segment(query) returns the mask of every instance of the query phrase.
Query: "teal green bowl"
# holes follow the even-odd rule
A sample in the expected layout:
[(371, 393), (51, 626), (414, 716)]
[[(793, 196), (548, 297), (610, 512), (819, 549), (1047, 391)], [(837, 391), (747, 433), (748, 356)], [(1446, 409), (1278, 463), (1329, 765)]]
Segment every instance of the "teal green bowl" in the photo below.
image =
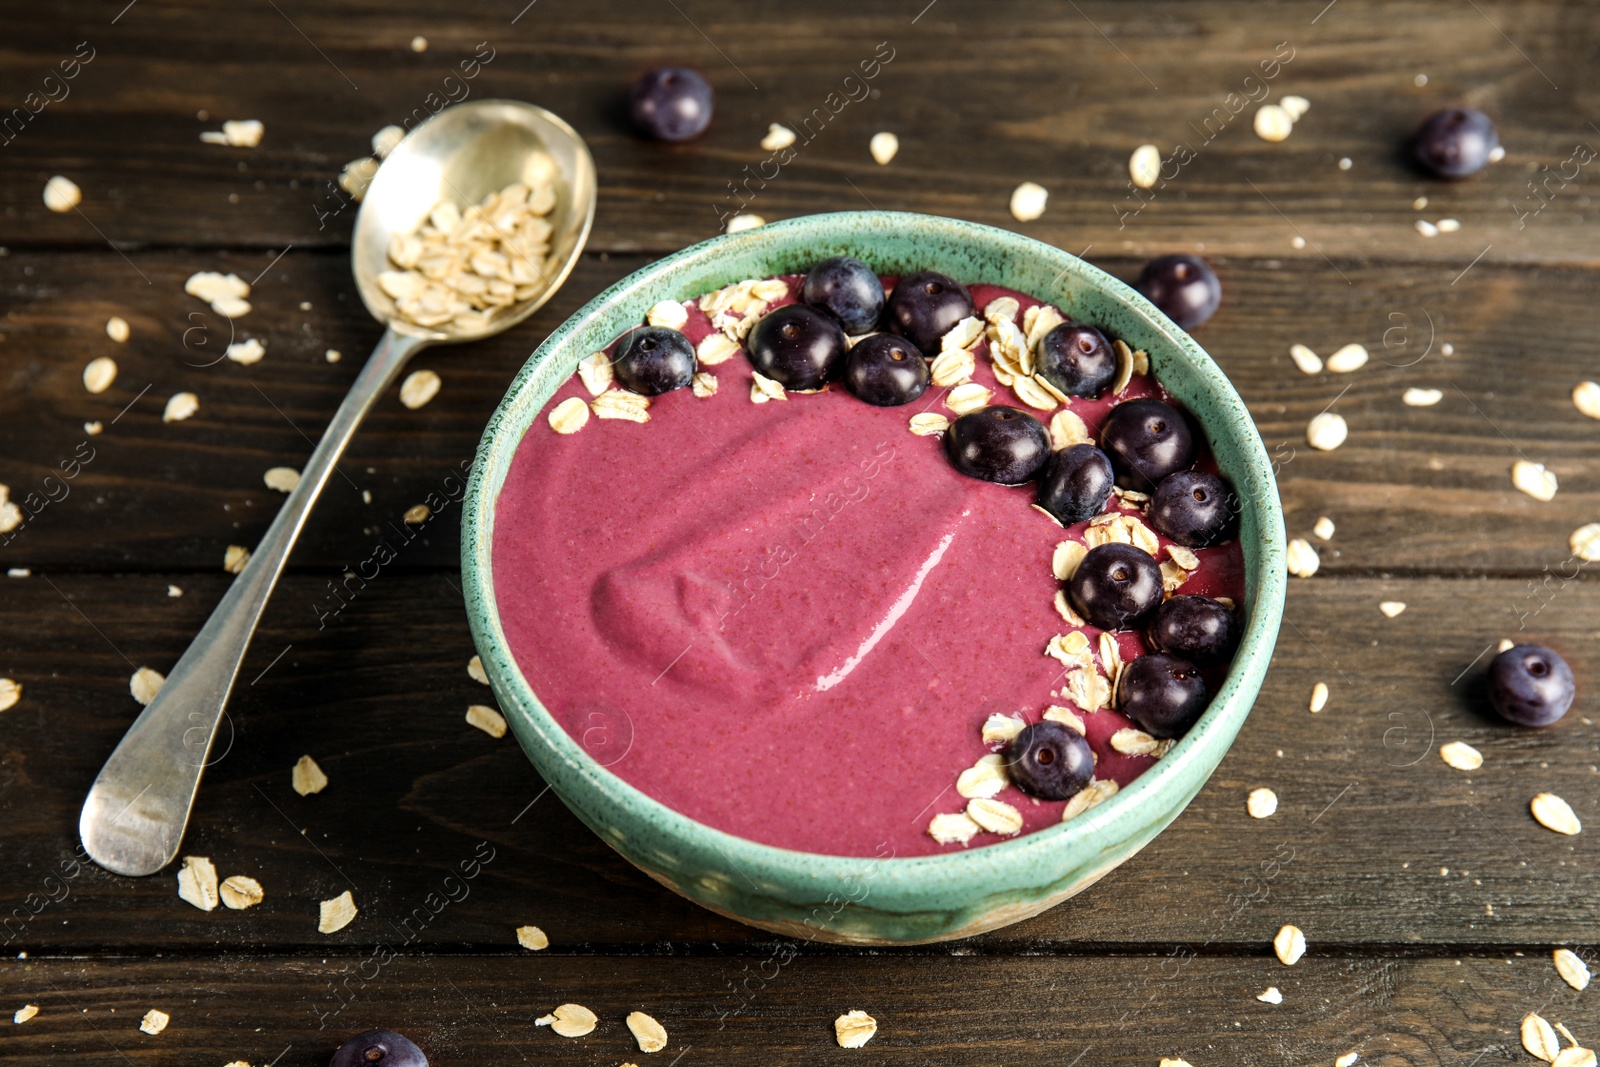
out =
[[(696, 244), (624, 278), (594, 299), (548, 337), (524, 366), (484, 430), (463, 512), (463, 578), (473, 636), (497, 699), (522, 747), (552, 789), (578, 817), (622, 856), (666, 887), (720, 914), (769, 931), (809, 939), (858, 944), (909, 944), (965, 937), (1029, 918), (1081, 891), (1138, 851), (1179, 815), (1215, 769), (1243, 724), (1261, 685), (1280, 624), (1285, 592), (1285, 536), (1273, 468), (1245, 405), (1214, 361), (1186, 334), (1131, 288), (1070, 254), (1008, 231), (941, 217), (891, 212), (849, 212), (791, 219)], [(1002, 285), (1036, 296), (1148, 353), (1158, 379), (1194, 415), (1241, 500), (1248, 622), (1230, 672), (1203, 718), (1170, 752), (1127, 788), (1071, 821), (1001, 843), (922, 858), (863, 859), (797, 852), (748, 841), (693, 821), (649, 797), (601, 765), (553, 719), (513, 660), (496, 606), (492, 555), (497, 499), (519, 442), (548, 399), (582, 359), (643, 320), (649, 308), (662, 299), (685, 300), (743, 279), (802, 272), (820, 258), (852, 254), (883, 275), (933, 268), (963, 281)]]

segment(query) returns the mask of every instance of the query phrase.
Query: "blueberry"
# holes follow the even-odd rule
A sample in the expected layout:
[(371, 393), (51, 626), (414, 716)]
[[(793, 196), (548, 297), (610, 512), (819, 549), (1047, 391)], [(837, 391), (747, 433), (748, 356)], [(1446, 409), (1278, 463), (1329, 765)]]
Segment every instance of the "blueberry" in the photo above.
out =
[(1436, 112), (1425, 121), (1415, 136), (1412, 147), (1415, 159), (1424, 170), (1435, 176), (1446, 178), (1465, 178), (1485, 167), (1493, 150), (1500, 145), (1494, 123), (1482, 111), (1466, 108), (1452, 108)]
[(969, 293), (960, 283), (938, 272), (926, 271), (902, 277), (887, 300), (887, 325), (891, 331), (912, 341), (925, 355), (934, 356), (940, 351), (940, 338), (962, 319), (973, 314), (973, 304)]
[(1069, 600), (1081, 616), (1091, 624), (1104, 630), (1136, 629), (1148, 622), (1160, 606), (1163, 594), (1163, 584), (1159, 566), (1149, 554), (1131, 545), (1112, 542), (1090, 549), (1081, 561), (1068, 583)]
[(945, 445), (948, 457), (958, 471), (972, 477), (1005, 485), (1019, 485), (1032, 479), (1049, 457), (1051, 448), (1049, 432), (1038, 419), (1019, 409), (1003, 406), (991, 406), (959, 416), (945, 435)]
[(832, 316), (803, 304), (781, 306), (762, 317), (751, 330), (748, 339), (749, 359), (757, 371), (790, 389), (818, 389), (834, 375), (842, 363), (847, 350), (847, 337)]
[(329, 1067), (427, 1067), (427, 1059), (418, 1046), (400, 1034), (384, 1029), (371, 1029), (356, 1035), (341, 1045), (331, 1058)]
[(1081, 734), (1062, 723), (1051, 720), (1042, 720), (1024, 727), (1008, 745), (1005, 754), (1010, 779), (1021, 791), (1039, 799), (1059, 801), (1069, 799), (1081, 791), (1091, 780), (1094, 769), (1094, 757), (1090, 746)]
[(1178, 325), (1186, 330), (1195, 328), (1211, 318), (1220, 305), (1222, 293), (1220, 283), (1214, 271), (1204, 260), (1190, 254), (1172, 254), (1151, 259), (1142, 270), (1135, 288)]
[(698, 367), (694, 347), (682, 333), (665, 327), (642, 327), (626, 335), (619, 347), (613, 361), (613, 371), (618, 382), (627, 389), (645, 396), (655, 396), (690, 385)]
[(1167, 653), (1152, 652), (1135, 659), (1124, 667), (1118, 681), (1119, 709), (1150, 736), (1165, 739), (1184, 735), (1206, 709), (1210, 699), (1208, 689), (1197, 667), (1187, 660)]
[(1489, 699), (1496, 712), (1511, 723), (1534, 727), (1552, 725), (1566, 714), (1575, 698), (1575, 684), (1572, 671), (1562, 656), (1547, 647), (1536, 645), (1519, 645), (1498, 654), (1490, 665), (1488, 675)]
[(703, 132), (711, 120), (713, 109), (713, 89), (701, 74), (688, 68), (670, 67), (650, 71), (640, 76), (630, 89), (630, 108), (633, 121), (642, 133), (659, 140), (675, 142), (690, 140)]
[(1114, 407), (1102, 424), (1100, 446), (1108, 455), (1117, 474), (1117, 484), (1124, 488), (1150, 492), (1168, 475), (1189, 467), (1194, 457), (1192, 435), (1185, 417), (1175, 408), (1161, 401), (1147, 398), (1127, 401)]
[(856, 343), (845, 355), (842, 376), (845, 387), (857, 398), (876, 406), (898, 406), (916, 399), (924, 393), (930, 381), (929, 365), (920, 352), (905, 339), (888, 334), (873, 334)]
[(1055, 327), (1041, 341), (1038, 353), (1037, 372), (1068, 396), (1096, 397), (1115, 380), (1117, 373), (1117, 359), (1111, 344), (1100, 330), (1088, 325), (1068, 322)]
[(807, 273), (802, 288), (802, 298), (806, 304), (826, 310), (836, 317), (847, 334), (855, 336), (871, 332), (877, 325), (885, 303), (883, 286), (877, 275), (861, 261), (846, 255), (820, 261)]
[(1205, 596), (1184, 594), (1173, 596), (1162, 603), (1147, 634), (1149, 642), (1155, 649), (1180, 656), (1198, 664), (1210, 664), (1224, 661), (1234, 650), (1239, 637), (1238, 625), (1233, 612), (1219, 601)]
[(1114, 478), (1111, 462), (1104, 452), (1091, 444), (1077, 444), (1051, 454), (1039, 473), (1036, 503), (1066, 526), (1089, 519), (1101, 513), (1112, 493)]
[(1211, 547), (1231, 539), (1237, 535), (1239, 502), (1228, 482), (1214, 474), (1195, 471), (1178, 471), (1162, 479), (1151, 499), (1148, 510), (1149, 523), (1160, 533), (1181, 545), (1191, 548)]

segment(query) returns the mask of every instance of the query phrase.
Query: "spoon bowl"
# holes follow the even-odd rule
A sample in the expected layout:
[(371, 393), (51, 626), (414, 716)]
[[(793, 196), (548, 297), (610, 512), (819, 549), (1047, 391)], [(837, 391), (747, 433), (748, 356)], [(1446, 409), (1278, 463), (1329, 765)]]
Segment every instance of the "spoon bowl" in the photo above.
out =
[[(393, 329), (437, 343), (454, 343), (480, 339), (517, 324), (544, 304), (569, 275), (589, 235), (595, 212), (597, 182), (593, 161), (583, 140), (564, 120), (537, 106), (507, 99), (467, 102), (443, 110), (414, 129), (387, 155), (364, 196), (352, 239), (352, 266), (360, 295), (373, 316)], [(535, 266), (543, 281), (536, 295), (499, 310), (482, 329), (468, 330), (452, 322), (425, 328), (406, 321), (378, 283), (379, 274), (392, 268), (388, 255), (391, 239), (416, 232), (436, 205), (447, 201), (462, 210), (514, 182), (537, 185), (549, 180), (556, 189), (556, 204), (549, 218), (552, 228), (549, 257)]]

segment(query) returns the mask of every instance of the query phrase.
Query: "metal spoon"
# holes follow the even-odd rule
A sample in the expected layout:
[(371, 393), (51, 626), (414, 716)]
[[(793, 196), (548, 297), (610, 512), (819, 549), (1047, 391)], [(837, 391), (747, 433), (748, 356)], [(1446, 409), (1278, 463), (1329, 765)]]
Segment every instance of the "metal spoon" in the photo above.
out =
[[(586, 241), (596, 208), (596, 177), (591, 157), (580, 135), (554, 114), (525, 103), (491, 100), (451, 106), (419, 125), (394, 148), (377, 172), (362, 203), (353, 235), (353, 271), (368, 310), (388, 328), (307, 462), (299, 480), (249, 560), (151, 702), (135, 721), (93, 784), (81, 813), (79, 830), (85, 850), (101, 866), (123, 875), (151, 875), (175, 858), (227, 702), (258, 621), (312, 507), (361, 420), (415, 352), (433, 343), (460, 343), (493, 335), (519, 322), (545, 303), (570, 274)], [(550, 267), (539, 266), (545, 285), (534, 297), (502, 310), (487, 326), (469, 330), (448, 324), (429, 330), (404, 322), (376, 279), (387, 268), (390, 237), (414, 232), (441, 200), (463, 209), (509, 184), (552, 173), (558, 193), (552, 223)]]

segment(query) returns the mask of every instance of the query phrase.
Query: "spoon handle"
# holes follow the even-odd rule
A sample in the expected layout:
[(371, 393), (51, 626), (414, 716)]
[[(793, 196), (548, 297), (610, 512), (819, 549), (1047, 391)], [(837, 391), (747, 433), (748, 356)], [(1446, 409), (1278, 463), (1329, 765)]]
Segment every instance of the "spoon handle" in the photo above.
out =
[(176, 857), (200, 780), (234, 683), (261, 615), (311, 509), (364, 416), (397, 375), (409, 357), (429, 341), (387, 329), (304, 467), (301, 477), (250, 558), (153, 699), (134, 722), (95, 780), (81, 813), (79, 831), (85, 850), (99, 865), (122, 875), (144, 875), (156, 872)]

